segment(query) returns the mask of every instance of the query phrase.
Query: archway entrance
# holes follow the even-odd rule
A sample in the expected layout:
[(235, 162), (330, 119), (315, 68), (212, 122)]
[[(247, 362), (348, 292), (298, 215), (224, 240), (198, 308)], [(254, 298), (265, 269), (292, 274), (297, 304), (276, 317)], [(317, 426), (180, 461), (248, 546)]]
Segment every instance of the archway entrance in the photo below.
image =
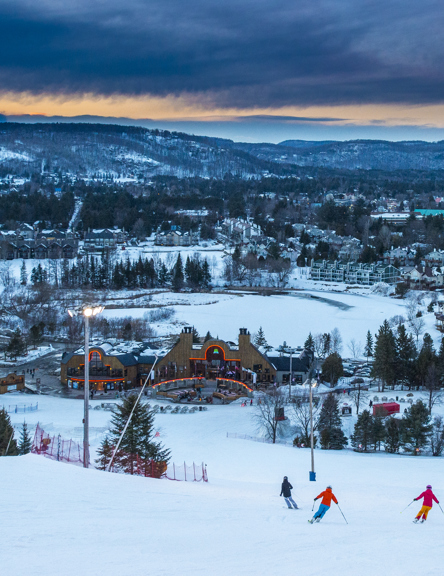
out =
[(219, 378), (238, 378), (240, 374), (240, 359), (226, 359), (223, 347), (216, 345), (212, 345), (206, 349), (204, 358), (190, 358), (190, 364), (191, 374), (193, 375), (205, 377), (209, 380), (216, 380)]

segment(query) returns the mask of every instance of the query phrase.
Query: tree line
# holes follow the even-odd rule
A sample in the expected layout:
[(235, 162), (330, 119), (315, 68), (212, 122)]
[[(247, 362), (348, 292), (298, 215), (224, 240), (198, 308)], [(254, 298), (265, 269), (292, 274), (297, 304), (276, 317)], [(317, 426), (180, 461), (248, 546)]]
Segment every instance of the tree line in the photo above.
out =
[[(67, 260), (61, 261), (61, 271), (54, 267), (48, 270), (39, 263), (32, 270), (30, 278), (31, 282), (35, 287), (49, 282), (59, 288), (83, 289), (88, 288), (96, 290), (111, 289), (117, 290), (143, 288), (170, 287), (176, 292), (186, 288), (197, 291), (210, 289), (212, 278), (209, 264), (207, 258), (202, 258), (199, 253), (188, 256), (184, 265), (180, 252), (171, 268), (162, 259), (146, 258), (139, 256), (138, 260), (132, 261), (128, 258), (123, 261), (112, 262), (106, 255), (100, 259), (93, 256), (87, 256), (77, 260), (72, 264)], [(27, 280), (22, 278), (21, 284), (26, 284)]]

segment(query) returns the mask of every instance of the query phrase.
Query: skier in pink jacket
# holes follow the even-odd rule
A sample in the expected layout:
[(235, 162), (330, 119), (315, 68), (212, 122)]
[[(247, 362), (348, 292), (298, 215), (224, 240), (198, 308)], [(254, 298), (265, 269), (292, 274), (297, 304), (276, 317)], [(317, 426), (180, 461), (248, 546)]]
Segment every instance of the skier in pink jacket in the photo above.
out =
[[(416, 498), (414, 499), (415, 501), (419, 500), (423, 497), (423, 505), (418, 514), (413, 521), (416, 523), (421, 519), (422, 524), (427, 518), (428, 514), (431, 509), (433, 505), (434, 500), (438, 505), (439, 503), (436, 497), (432, 491), (432, 486), (427, 484), (426, 490), (422, 493)], [(422, 519), (420, 518), (422, 514)]]

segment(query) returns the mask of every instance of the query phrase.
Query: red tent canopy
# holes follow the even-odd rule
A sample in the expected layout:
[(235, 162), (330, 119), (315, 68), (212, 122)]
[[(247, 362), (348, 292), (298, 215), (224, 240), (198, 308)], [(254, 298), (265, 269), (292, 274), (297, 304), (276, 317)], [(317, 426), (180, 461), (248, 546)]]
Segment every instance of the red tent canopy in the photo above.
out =
[(373, 404), (373, 415), (376, 415), (377, 411), (381, 410), (387, 413), (388, 415), (398, 413), (400, 412), (400, 406), (398, 403), (394, 402), (389, 402), (385, 403)]

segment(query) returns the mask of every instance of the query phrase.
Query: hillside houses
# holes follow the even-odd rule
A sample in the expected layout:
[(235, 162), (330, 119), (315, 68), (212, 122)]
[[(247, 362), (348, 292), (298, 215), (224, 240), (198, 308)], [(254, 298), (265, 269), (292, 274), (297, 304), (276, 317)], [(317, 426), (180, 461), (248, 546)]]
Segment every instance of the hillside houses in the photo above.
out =
[(422, 289), (429, 290), (444, 287), (444, 275), (440, 268), (420, 265), (415, 267), (407, 267), (403, 272), (403, 281), (412, 289)]
[(353, 262), (343, 263), (337, 261), (312, 261), (311, 266), (311, 279), (316, 281), (333, 282), (340, 282), (349, 284), (372, 285), (381, 282), (390, 283), (394, 283), (400, 280), (401, 276), (400, 270), (390, 265), (372, 264), (365, 264)]
[(177, 228), (173, 230), (157, 232), (155, 239), (155, 246), (189, 246), (194, 245), (198, 243), (198, 236), (189, 232), (183, 232)]
[(222, 234), (229, 238), (229, 239), (235, 243), (248, 243), (253, 238), (262, 236), (262, 232), (261, 227), (252, 221), (248, 221), (240, 218), (227, 218), (221, 223)]
[(40, 232), (36, 232), (30, 225), (24, 224), (19, 227), (16, 231), (0, 231), (0, 259), (6, 260), (21, 259), (47, 259), (73, 258), (78, 254), (79, 241), (73, 234), (65, 231), (53, 230), (44, 230)]

